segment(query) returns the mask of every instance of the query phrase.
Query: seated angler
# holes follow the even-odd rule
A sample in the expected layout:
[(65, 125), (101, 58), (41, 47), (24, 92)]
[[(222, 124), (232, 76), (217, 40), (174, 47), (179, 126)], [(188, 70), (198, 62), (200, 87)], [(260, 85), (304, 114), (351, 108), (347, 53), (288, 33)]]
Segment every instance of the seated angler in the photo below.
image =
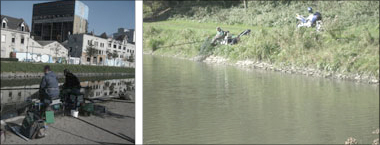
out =
[(57, 77), (53, 71), (52, 72), (49, 65), (46, 65), (43, 70), (43, 71), (45, 74), (42, 79), (40, 85), (39, 90), (40, 98), (39, 98), (41, 103), (43, 103), (43, 107), (42, 107), (41, 111), (43, 114), (53, 101), (54, 100), (59, 99), (59, 94), (58, 81)]

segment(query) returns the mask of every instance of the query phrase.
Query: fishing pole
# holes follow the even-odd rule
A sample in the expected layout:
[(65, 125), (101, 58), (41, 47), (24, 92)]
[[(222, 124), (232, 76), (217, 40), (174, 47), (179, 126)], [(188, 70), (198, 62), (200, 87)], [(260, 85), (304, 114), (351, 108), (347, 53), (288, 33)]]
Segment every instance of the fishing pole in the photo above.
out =
[(166, 48), (171, 47), (184, 45), (197, 43), (204, 42), (202, 41), (194, 41), (192, 42), (184, 43), (174, 44), (166, 46), (161, 46), (156, 48)]

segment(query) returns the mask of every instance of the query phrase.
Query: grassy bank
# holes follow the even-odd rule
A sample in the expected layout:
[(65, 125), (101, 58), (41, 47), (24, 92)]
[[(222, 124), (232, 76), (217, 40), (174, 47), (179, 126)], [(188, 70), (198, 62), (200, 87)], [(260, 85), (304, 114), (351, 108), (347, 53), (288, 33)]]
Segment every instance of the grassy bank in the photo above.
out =
[(80, 65), (61, 64), (43, 63), (31, 63), (7, 61), (2, 61), (1, 64), (1, 72), (16, 72), (37, 73), (42, 72), (44, 66), (49, 64), (53, 72), (63, 72), (64, 69), (68, 69), (74, 73), (133, 73), (135, 72), (134, 68), (113, 67), (107, 66), (100, 66)]
[[(208, 37), (213, 37), (215, 34), (215, 27), (220, 26), (223, 30), (228, 30), (234, 34), (237, 34), (247, 29), (253, 30), (250, 36), (242, 36), (240, 44), (231, 46), (218, 46), (210, 49), (212, 54), (230, 59), (231, 61), (244, 60), (252, 60), (270, 63), (275, 65), (279, 65), (303, 67), (309, 67), (325, 71), (339, 72), (345, 74), (356, 74), (374, 76), (378, 79), (379, 73), (379, 2), (352, 2), (348, 1), (332, 2), (323, 1), (315, 2), (263, 2), (249, 1), (248, 9), (244, 9), (241, 5), (234, 6), (226, 8), (218, 6), (195, 6), (184, 8), (179, 8), (172, 10), (170, 18), (164, 21), (144, 23), (144, 52), (154, 52), (152, 54), (174, 56), (188, 58), (198, 55), (203, 41)], [(294, 17), (296, 13), (305, 14), (307, 6), (311, 6), (316, 10), (322, 13), (324, 24), (324, 32), (316, 32), (315, 29), (296, 29), (296, 21)], [(190, 42), (195, 42), (197, 43), (186, 44)]]
[[(5, 86), (7, 87), (22, 86), (26, 86), (31, 85), (38, 84), (41, 82), (41, 78), (33, 78), (31, 79), (27, 79), (11, 80), (7, 80), (1, 79), (0, 84), (3, 88)], [(114, 75), (116, 76), (106, 76), (88, 77), (79, 77), (80, 81), (90, 81), (90, 82), (94, 81), (111, 80), (116, 79), (120, 79), (135, 78), (132, 76), (128, 77), (124, 76), (120, 76)], [(58, 78), (59, 82), (62, 83), (66, 80), (64, 80), (65, 78), (63, 77)]]

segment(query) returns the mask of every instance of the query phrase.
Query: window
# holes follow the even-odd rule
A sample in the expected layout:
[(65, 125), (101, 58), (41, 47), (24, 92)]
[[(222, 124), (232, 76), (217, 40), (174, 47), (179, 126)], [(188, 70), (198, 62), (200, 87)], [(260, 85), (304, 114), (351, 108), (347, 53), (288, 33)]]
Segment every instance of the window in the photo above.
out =
[(121, 46), (119, 46), (118, 49), (121, 49)]
[(127, 52), (129, 52), (129, 49), (127, 49)]
[(110, 44), (109, 42), (108, 47), (111, 47), (111, 43)]
[(87, 58), (87, 62), (90, 62), (90, 58), (88, 56)]
[(15, 37), (13, 35), (12, 39), (12, 43), (15, 43)]
[(92, 44), (91, 43), (90, 39), (89, 41), (88, 39), (88, 45)]
[(2, 28), (6, 28), (7, 23), (5, 22), (7, 21), (3, 21), (2, 24)]
[(1, 42), (5, 42), (6, 40), (6, 36), (5, 35), (1, 35)]
[(123, 50), (126, 50), (126, 47), (123, 47)]
[(113, 48), (116, 48), (116, 45), (114, 43)]
[(24, 44), (24, 38), (21, 38), (21, 44)]

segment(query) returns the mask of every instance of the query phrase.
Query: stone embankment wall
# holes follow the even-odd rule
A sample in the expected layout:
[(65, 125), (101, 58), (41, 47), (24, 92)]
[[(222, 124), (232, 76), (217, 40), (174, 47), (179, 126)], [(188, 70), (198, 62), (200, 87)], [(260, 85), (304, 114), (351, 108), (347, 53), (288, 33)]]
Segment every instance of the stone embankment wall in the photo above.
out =
[(377, 77), (363, 75), (359, 74), (344, 74), (336, 72), (328, 71), (323, 71), (311, 68), (305, 68), (290, 66), (275, 66), (275, 65), (263, 62), (258, 62), (250, 60), (237, 61), (236, 63), (233, 63), (227, 59), (219, 56), (209, 56), (203, 60), (203, 62), (215, 64), (220, 64), (231, 65), (240, 67), (244, 68), (261, 69), (274, 71), (292, 74), (299, 74), (316, 77), (320, 77), (336, 79), (341, 80), (347, 80), (364, 83), (375, 84), (379, 84), (379, 79), (375, 78)]
[[(17, 73), (9, 72), (2, 72), (1, 75), (1, 79), (5, 79), (3, 80), (10, 79), (27, 79), (38, 78), (42, 78), (44, 75), (44, 73), (31, 73), (15, 72)], [(132, 76), (135, 74), (133, 73), (73, 73), (78, 77), (95, 77), (100, 76), (104, 77), (111, 76)], [(63, 74), (64, 73), (56, 73), (55, 71), (55, 73), (59, 78), (64, 77)]]

